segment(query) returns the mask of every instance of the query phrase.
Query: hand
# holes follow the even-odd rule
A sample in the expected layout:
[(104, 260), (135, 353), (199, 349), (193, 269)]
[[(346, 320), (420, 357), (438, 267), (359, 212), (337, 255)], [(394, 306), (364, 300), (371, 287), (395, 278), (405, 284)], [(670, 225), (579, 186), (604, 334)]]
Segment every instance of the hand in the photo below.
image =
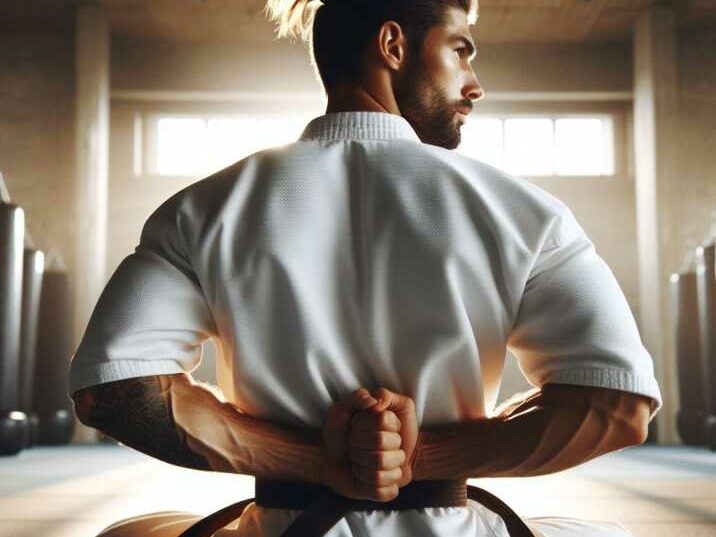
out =
[[(372, 391), (371, 396), (377, 400), (376, 404), (355, 413), (352, 420), (349, 441), (349, 458), (353, 464), (353, 472), (358, 480), (370, 484), (378, 482), (385, 485), (390, 482), (389, 478), (396, 476), (396, 472), (383, 472), (394, 464), (395, 456), (391, 450), (401, 448), (405, 456), (400, 466), (401, 474), (395, 482), (399, 489), (412, 481), (414, 474), (415, 457), (419, 434), (415, 407), (413, 399), (382, 388)], [(397, 431), (393, 423), (392, 414), (398, 418)]]
[(399, 493), (396, 481), (402, 478), (402, 471), (400, 467), (405, 462), (405, 453), (401, 450), (399, 443), (396, 449), (396, 438), (388, 433), (397, 434), (401, 427), (398, 417), (390, 410), (382, 410), (380, 421), (381, 432), (390, 437), (387, 449), (382, 450), (374, 473), (375, 479), (358, 479), (348, 458), (349, 448), (348, 444), (352, 419), (355, 413), (367, 410), (379, 402), (364, 388), (352, 393), (331, 407), (322, 429), (322, 434), (326, 455), (320, 474), (320, 482), (343, 496), (356, 499), (384, 502), (394, 499)]

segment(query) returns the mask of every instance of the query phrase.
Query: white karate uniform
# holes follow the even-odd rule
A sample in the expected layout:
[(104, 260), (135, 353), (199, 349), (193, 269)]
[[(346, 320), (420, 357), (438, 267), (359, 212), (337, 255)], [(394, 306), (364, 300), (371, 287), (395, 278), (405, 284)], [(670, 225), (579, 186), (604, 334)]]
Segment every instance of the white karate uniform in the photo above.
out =
[[(421, 426), (489, 417), (495, 406), (508, 347), (530, 384), (539, 387), (549, 382), (611, 388), (652, 397), (652, 418), (662, 403), (650, 356), (643, 346), (632, 313), (616, 279), (566, 205), (529, 182), (452, 151), (422, 143), (408, 122), (400, 116), (375, 112), (343, 112), (321, 116), (310, 122), (296, 143), (258, 152), (174, 195), (147, 219), (138, 248), (119, 265), (99, 300), (70, 368), (70, 393), (87, 386), (133, 377), (190, 372), (200, 363), (202, 343), (212, 336), (219, 343), (218, 382), (227, 399), (252, 416), (296, 426), (320, 427), (329, 406), (358, 387), (383, 387), (413, 397)], [(329, 536), (508, 536), (500, 517), (473, 501), (467, 508), (431, 508), (398, 512), (352, 512), (329, 532)], [(558, 518), (526, 519), (538, 536), (629, 535), (619, 524)], [(277, 535), (298, 512), (261, 509), (252, 504), (231, 536)]]

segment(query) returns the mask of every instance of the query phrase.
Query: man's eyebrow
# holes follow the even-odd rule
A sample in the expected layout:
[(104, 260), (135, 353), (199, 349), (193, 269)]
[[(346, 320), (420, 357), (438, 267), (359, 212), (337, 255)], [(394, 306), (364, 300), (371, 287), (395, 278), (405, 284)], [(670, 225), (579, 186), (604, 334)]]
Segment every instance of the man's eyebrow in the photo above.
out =
[(461, 34), (455, 34), (451, 37), (453, 41), (461, 41), (465, 45), (469, 52), (469, 60), (473, 60), (476, 55), (476, 48), (473, 42), (465, 36)]

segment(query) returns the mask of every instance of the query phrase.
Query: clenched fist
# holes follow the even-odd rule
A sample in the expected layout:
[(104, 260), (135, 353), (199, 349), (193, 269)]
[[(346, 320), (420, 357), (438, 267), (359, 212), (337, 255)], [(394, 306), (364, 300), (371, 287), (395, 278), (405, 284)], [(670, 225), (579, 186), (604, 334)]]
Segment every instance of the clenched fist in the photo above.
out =
[(364, 389), (359, 389), (332, 406), (322, 429), (322, 436), (327, 455), (321, 473), (321, 482), (345, 497), (383, 502), (393, 500), (399, 494), (399, 488), (412, 481), (415, 447), (419, 436), (413, 400), (382, 388), (371, 393)]
[[(357, 480), (369, 484), (378, 484), (384, 486), (392, 482), (399, 488), (411, 483), (413, 476), (413, 468), (419, 432), (414, 401), (409, 397), (398, 394), (384, 388), (379, 388), (370, 395), (378, 402), (366, 409), (357, 411), (352, 418), (349, 440), (349, 458), (353, 466), (353, 472)], [(396, 451), (399, 447), (402, 454), (398, 455)]]

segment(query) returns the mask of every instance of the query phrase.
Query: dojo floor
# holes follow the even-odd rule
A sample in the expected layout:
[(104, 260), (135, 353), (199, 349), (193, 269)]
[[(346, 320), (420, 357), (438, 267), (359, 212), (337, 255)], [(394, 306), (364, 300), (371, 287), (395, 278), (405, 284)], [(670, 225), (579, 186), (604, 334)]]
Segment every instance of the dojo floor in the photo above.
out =
[[(92, 537), (112, 522), (131, 515), (164, 510), (185, 510), (204, 514), (252, 494), (252, 478), (227, 474), (201, 472), (170, 466), (118, 445), (98, 445), (33, 448), (13, 457), (0, 457), (0, 537)], [(716, 537), (716, 453), (703, 448), (643, 445), (607, 455), (567, 471), (547, 476), (517, 479), (480, 479), (472, 482), (497, 494), (523, 516), (560, 516), (619, 521), (640, 537)]]

